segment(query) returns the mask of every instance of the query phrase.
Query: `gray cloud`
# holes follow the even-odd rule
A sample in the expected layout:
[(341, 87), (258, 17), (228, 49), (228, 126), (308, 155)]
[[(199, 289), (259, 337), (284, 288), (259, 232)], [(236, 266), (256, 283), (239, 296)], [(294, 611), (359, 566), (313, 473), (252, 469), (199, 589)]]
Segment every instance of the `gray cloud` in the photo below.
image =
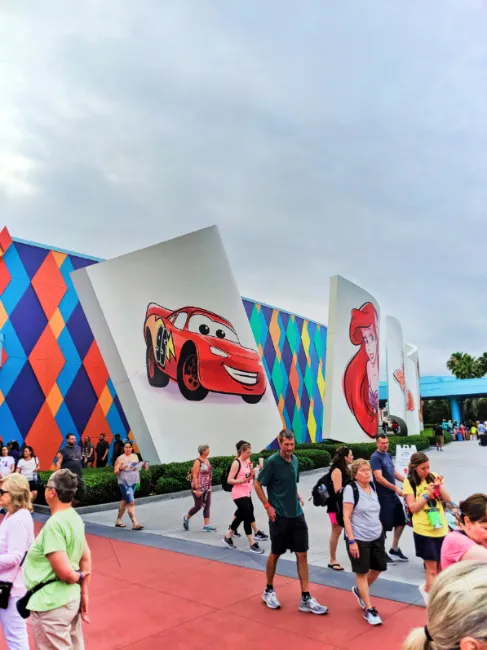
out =
[(365, 287), (379, 299), (383, 311), (400, 319), (406, 338), (420, 346), (422, 372), (443, 372), (446, 359), (453, 350), (484, 351), (487, 299), (484, 289), (484, 258), (487, 153), (485, 8), (480, 0), (413, 2), (403, 5), (377, 0), (366, 3), (278, 2), (195, 0), (142, 0), (136, 4), (113, 0), (88, 0), (75, 6), (62, 0), (18, 1), (0, 9), (0, 211), (12, 234), (106, 258), (213, 223), (219, 223), (242, 294), (327, 322), (328, 278), (337, 272)]

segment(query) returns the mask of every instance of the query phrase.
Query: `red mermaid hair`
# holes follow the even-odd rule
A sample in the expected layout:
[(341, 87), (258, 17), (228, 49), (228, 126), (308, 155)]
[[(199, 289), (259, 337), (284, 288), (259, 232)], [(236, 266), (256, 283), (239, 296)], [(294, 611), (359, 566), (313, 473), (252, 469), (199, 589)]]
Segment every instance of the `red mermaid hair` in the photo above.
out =
[[(378, 339), (378, 322), (377, 312), (372, 302), (367, 302), (358, 309), (352, 309), (349, 335), (351, 343), (356, 346), (360, 346), (358, 351), (348, 364), (343, 377), (343, 390), (348, 405), (360, 426), (367, 435), (374, 438), (377, 436), (379, 421), (378, 408), (370, 403), (369, 382), (367, 372), (367, 366), (369, 359), (363, 337), (363, 329), (371, 327), (377, 340)], [(377, 341), (377, 365), (379, 360), (379, 346)]]

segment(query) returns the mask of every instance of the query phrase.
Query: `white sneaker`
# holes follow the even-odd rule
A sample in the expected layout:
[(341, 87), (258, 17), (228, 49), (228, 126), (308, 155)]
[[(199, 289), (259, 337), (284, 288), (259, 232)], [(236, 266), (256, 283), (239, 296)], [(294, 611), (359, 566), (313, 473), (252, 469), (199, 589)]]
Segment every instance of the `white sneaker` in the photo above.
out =
[(281, 606), (277, 598), (277, 596), (274, 590), (273, 591), (269, 591), (265, 590), (262, 596), (262, 600), (266, 603), (267, 607), (271, 609), (280, 609)]
[(299, 611), (307, 613), (312, 613), (318, 615), (324, 615), (328, 613), (328, 608), (325, 606), (317, 602), (314, 598), (311, 597), (306, 600), (301, 599), (299, 607)]
[(425, 590), (425, 585), (420, 585), (418, 588), (423, 598), (425, 605), (428, 605), (429, 601), (429, 595)]
[(382, 621), (376, 609), (374, 608), (370, 608), (372, 609), (366, 609), (364, 613), (364, 618), (370, 625), (377, 626), (382, 624)]

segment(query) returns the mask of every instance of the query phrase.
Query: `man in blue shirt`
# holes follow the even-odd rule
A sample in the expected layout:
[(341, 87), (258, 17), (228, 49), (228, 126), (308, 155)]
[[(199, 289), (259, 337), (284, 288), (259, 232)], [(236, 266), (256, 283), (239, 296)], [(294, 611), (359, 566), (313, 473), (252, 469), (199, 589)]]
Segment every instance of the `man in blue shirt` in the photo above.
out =
[(377, 494), (381, 508), (380, 518), (385, 532), (394, 530), (392, 546), (388, 554), (389, 558), (388, 563), (393, 565), (397, 561), (407, 562), (408, 558), (404, 555), (399, 547), (399, 541), (407, 522), (403, 506), (399, 498), (402, 494), (402, 489), (396, 486), (396, 480), (403, 482), (405, 478), (396, 470), (391, 456), (388, 452), (389, 440), (386, 434), (379, 434), (376, 439), (377, 450), (372, 454), (370, 461), (376, 487)]

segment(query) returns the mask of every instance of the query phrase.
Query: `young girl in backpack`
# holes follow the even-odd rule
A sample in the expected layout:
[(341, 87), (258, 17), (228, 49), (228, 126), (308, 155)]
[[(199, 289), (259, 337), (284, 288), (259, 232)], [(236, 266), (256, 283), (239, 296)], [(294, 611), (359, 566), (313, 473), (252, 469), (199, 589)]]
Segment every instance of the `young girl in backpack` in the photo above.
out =
[(376, 581), (380, 573), (387, 570), (387, 557), (385, 549), (385, 537), (382, 524), (380, 520), (380, 504), (372, 480), (372, 471), (369, 461), (362, 459), (357, 459), (352, 464), (351, 468), (352, 482), (345, 486), (343, 493), (343, 515), (345, 531), (345, 540), (353, 571), (356, 575), (356, 585), (351, 589), (364, 613), (364, 619), (371, 625), (381, 625), (382, 621), (377, 610), (371, 603), (369, 587)]
[(353, 460), (353, 454), (350, 448), (345, 446), (341, 446), (336, 449), (329, 473), (329, 478), (327, 485), (330, 496), (327, 505), (327, 511), (332, 527), (329, 543), (330, 553), (330, 560), (327, 568), (337, 571), (342, 571), (345, 569), (337, 562), (336, 555), (338, 542), (343, 529), (337, 522), (337, 506), (336, 497), (343, 486), (351, 480), (351, 475), (349, 467)]

